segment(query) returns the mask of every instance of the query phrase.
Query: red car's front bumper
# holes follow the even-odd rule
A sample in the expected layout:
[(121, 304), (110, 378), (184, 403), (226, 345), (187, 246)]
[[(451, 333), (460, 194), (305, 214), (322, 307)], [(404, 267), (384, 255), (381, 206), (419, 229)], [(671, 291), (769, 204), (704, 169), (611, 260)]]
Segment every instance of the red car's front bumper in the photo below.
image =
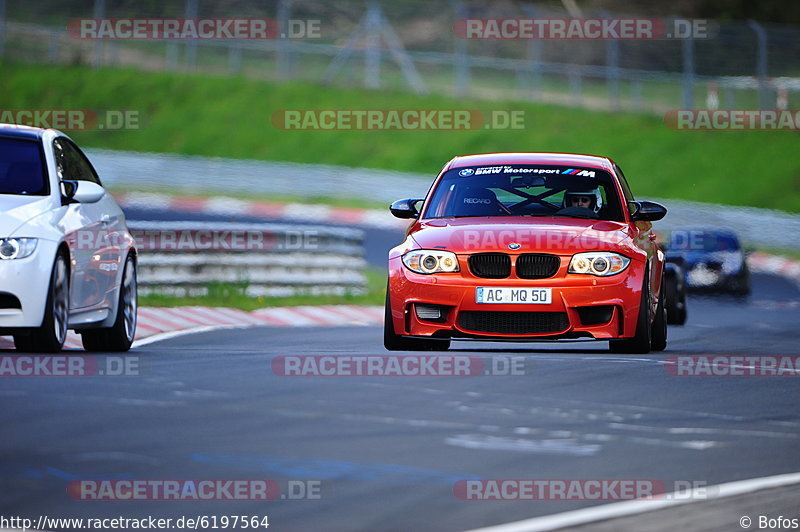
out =
[[(502, 279), (479, 278), (472, 275), (467, 264), (468, 255), (459, 255), (460, 272), (425, 275), (414, 273), (404, 266), (399, 255), (389, 259), (389, 298), (394, 329), (397, 334), (426, 337), (472, 337), (520, 339), (581, 338), (610, 339), (634, 336), (644, 282), (645, 262), (634, 259), (622, 273), (608, 277), (567, 274), (570, 256), (562, 256), (557, 274), (550, 278), (533, 280), (510, 277)], [(552, 302), (548, 304), (494, 304), (476, 303), (476, 287), (539, 287), (552, 289)], [(416, 304), (440, 306), (443, 317), (437, 320), (419, 318), (416, 309)]]

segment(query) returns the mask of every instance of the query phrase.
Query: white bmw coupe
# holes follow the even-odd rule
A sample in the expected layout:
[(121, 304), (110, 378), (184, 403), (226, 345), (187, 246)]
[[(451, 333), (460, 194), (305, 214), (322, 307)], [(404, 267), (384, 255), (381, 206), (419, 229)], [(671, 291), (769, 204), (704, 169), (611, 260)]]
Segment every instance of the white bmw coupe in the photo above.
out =
[(136, 326), (137, 302), (136, 247), (126, 225), (124, 214), (112, 196), (104, 189), (96, 172), (87, 158), (71, 139), (57, 130), (0, 124), (0, 335), (13, 335), (17, 350), (33, 352), (57, 352), (62, 348), (69, 328), (79, 332), (86, 351), (127, 351), (133, 342)]

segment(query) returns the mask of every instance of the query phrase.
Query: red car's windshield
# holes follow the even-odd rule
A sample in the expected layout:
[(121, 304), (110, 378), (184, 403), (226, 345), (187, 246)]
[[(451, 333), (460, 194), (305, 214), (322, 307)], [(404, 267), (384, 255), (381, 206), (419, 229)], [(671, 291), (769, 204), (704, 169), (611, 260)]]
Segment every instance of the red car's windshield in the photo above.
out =
[(498, 165), (460, 168), (452, 169), (445, 173), (434, 191), (423, 218), (509, 216), (563, 216), (618, 221), (624, 221), (615, 184), (612, 177), (599, 169), (533, 165)]

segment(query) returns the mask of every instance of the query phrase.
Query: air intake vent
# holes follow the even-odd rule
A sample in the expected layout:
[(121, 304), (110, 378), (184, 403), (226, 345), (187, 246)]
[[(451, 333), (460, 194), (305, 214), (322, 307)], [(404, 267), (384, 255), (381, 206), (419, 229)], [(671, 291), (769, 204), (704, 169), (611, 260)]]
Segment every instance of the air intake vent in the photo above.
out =
[(461, 311), (458, 316), (458, 324), (464, 330), (488, 333), (509, 334), (557, 333), (566, 330), (569, 326), (568, 314), (561, 312), (518, 312), (496, 311)]
[(580, 317), (581, 323), (584, 325), (594, 325), (608, 323), (611, 319), (613, 315), (613, 311), (614, 307), (610, 305), (605, 305), (601, 306), (595, 306), (579, 307), (576, 309)]
[(508, 277), (511, 272), (511, 261), (509, 255), (502, 253), (478, 253), (469, 257), (468, 263), (471, 273), (477, 277), (498, 279)]
[(448, 312), (448, 307), (444, 307), (437, 305), (431, 305), (418, 303), (414, 305), (417, 317), (421, 320), (437, 322), (445, 322)]
[(12, 294), (6, 293), (0, 293), (0, 309), (21, 309), (21, 304), (18, 298)]
[(516, 261), (516, 272), (518, 277), (525, 279), (540, 279), (552, 277), (557, 273), (560, 265), (560, 259), (558, 256), (549, 254), (521, 254)]

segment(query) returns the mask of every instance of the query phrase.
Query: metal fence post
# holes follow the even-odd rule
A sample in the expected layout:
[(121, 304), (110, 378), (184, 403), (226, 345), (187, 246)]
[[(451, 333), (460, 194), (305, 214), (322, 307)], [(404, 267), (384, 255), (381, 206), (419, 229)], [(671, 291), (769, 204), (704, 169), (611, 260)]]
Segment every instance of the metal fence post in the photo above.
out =
[(279, 0), (277, 8), (277, 17), (280, 35), (276, 36), (276, 56), (277, 78), (283, 80), (288, 80), (291, 74), (290, 69), (290, 59), (288, 47), (288, 42), (289, 30), (288, 26), (290, 17), (291, 0)]
[[(526, 50), (528, 62), (528, 66), (530, 90), (534, 98), (538, 98), (541, 89), (542, 79), (541, 63), (542, 57), (542, 40), (535, 38), (533, 39), (528, 39)], [(538, 11), (531, 5), (523, 5), (522, 9), (527, 16), (533, 19), (537, 18)]]
[[(470, 81), (470, 75), (468, 49), (468, 44), (467, 40), (458, 36), (454, 33), (453, 37), (454, 39), (455, 63), (454, 67), (455, 71), (455, 85), (454, 92), (456, 96), (465, 96), (468, 92)], [(454, 2), (454, 6), (455, 21), (469, 17), (468, 9), (461, 0)]]
[(569, 75), (569, 85), (573, 105), (579, 108), (582, 104), (582, 76), (577, 66), (573, 66), (570, 70)]
[(48, 60), (48, 61), (54, 64), (58, 62), (59, 38), (59, 34), (54, 31), (49, 34)]
[(166, 44), (165, 57), (166, 70), (177, 70), (179, 51), (177, 42), (173, 40), (169, 40)]
[(682, 41), (683, 61), (683, 77), (682, 106), (685, 110), (693, 108), (694, 97), (693, 93), (694, 85), (694, 45), (692, 37), (687, 37)]
[(634, 103), (634, 108), (641, 110), (643, 106), (642, 96), (643, 88), (641, 79), (636, 79), (630, 80), (630, 90), (631, 98)]
[(748, 24), (755, 33), (757, 38), (758, 47), (757, 52), (757, 73), (759, 85), (758, 91), (759, 97), (759, 108), (766, 109), (770, 107), (768, 99), (767, 64), (768, 57), (767, 52), (767, 36), (762, 26), (753, 20), (749, 20)]
[[(93, 50), (91, 62), (92, 67), (96, 68), (100, 66), (102, 62), (104, 49), (103, 41), (99, 40), (95, 40), (93, 43)], [(95, 19), (101, 19), (105, 17), (105, 0), (95, 0), (94, 5), (94, 13), (93, 15)]]
[[(606, 79), (608, 88), (609, 106), (610, 110), (619, 110), (620, 106), (620, 69), (619, 65), (620, 51), (620, 43), (618, 39), (609, 39), (606, 44)], [(613, 16), (603, 10), (598, 13), (603, 18), (610, 18)]]
[(4, 56), (6, 36), (6, 9), (5, 0), (0, 0), (0, 59)]
[(241, 69), (242, 63), (242, 48), (239, 42), (234, 42), (229, 45), (228, 52), (228, 68), (229, 74), (233, 75), (239, 73)]
[[(197, 44), (196, 40), (192, 39), (187, 41), (186, 46), (185, 65), (188, 70), (195, 70), (197, 62)], [(185, 15), (185, 19), (195, 19), (198, 15), (198, 0), (186, 0)]]
[(365, 61), (365, 87), (375, 89), (380, 87), (380, 56), (381, 52), (380, 47), (381, 17), (380, 8), (376, 2), (373, 1), (369, 3), (365, 21), (366, 23), (366, 46), (364, 59)]

